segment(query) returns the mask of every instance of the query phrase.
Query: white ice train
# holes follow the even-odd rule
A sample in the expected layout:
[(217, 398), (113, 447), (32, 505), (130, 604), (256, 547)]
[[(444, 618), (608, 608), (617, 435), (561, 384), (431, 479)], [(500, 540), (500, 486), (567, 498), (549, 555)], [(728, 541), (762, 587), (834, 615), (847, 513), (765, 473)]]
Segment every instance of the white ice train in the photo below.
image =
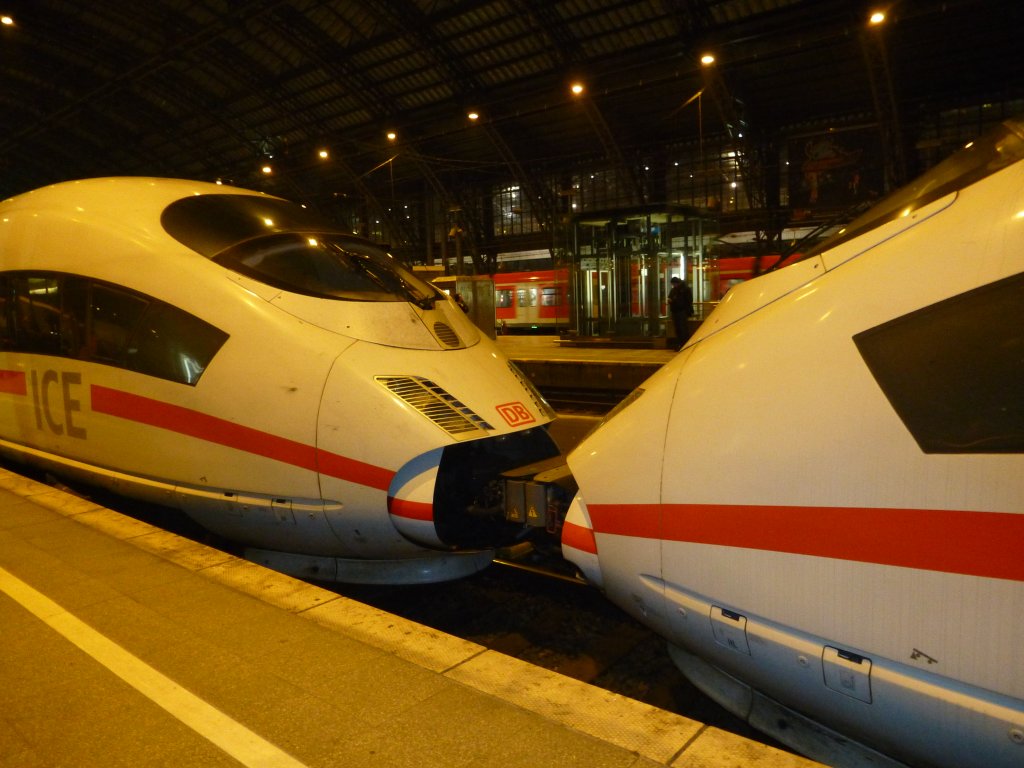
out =
[(674, 660), (689, 678), (727, 708), (801, 752), (833, 765), (895, 765), (1001, 768), (1024, 766), (1024, 122), (1016, 120), (958, 153), (857, 220), (804, 260), (733, 289), (681, 352), (567, 457), (579, 489), (562, 532), (563, 552), (616, 603), (668, 639)]
[(299, 205), (257, 192), (198, 182), (142, 178), (111, 178), (62, 183), (0, 202), (0, 453), (131, 496), (179, 508), (208, 529), (250, 546), (249, 555), (285, 570), (325, 579), (399, 583), (451, 579), (481, 569), (491, 561), (493, 547), (518, 540), (525, 526), (505, 521), (499, 477), (504, 471), (559, 454), (545, 427), (554, 414), (533, 388), (449, 299), (404, 269), (383, 251), (321, 220)]

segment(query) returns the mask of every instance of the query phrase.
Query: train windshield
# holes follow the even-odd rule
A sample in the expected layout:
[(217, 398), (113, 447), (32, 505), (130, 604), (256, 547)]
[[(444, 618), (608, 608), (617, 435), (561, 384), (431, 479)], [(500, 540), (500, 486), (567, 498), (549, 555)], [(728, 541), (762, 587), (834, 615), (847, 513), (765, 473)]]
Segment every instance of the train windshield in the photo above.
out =
[(807, 252), (804, 258), (820, 253), (899, 217), (904, 216), (929, 203), (978, 181), (987, 176), (1024, 158), (1024, 118), (1004, 121), (997, 129), (951, 156), (911, 183), (889, 195), (834, 235)]
[(231, 270), (287, 291), (329, 299), (363, 301), (408, 301), (429, 309), (440, 294), (394, 259), (390, 254), (369, 242), (342, 232), (338, 228), (297, 204), (276, 198), (226, 194), (188, 197), (171, 204), (163, 213), (162, 222), (168, 233), (184, 244)]

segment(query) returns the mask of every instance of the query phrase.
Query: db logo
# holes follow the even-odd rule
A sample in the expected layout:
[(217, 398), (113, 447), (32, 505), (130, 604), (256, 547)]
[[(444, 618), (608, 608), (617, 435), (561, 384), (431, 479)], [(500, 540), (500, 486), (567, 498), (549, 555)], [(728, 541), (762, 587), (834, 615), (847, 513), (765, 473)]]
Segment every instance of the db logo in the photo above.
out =
[(512, 402), (496, 406), (497, 410), (508, 425), (513, 426), (534, 422), (536, 419), (522, 403), (518, 402)]

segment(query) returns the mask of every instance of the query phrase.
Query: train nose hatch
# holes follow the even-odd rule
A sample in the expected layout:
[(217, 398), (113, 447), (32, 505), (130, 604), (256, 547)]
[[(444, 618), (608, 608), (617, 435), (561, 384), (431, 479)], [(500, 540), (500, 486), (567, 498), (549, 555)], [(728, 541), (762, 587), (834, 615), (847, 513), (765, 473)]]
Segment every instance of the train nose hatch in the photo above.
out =
[(435, 525), (433, 497), (443, 450), (437, 449), (428, 452), (407, 463), (393, 478), (388, 494), (388, 509), (393, 525), (405, 538), (423, 546), (438, 549), (446, 547), (438, 535)]
[(561, 550), (564, 558), (575, 565), (589, 583), (598, 588), (602, 588), (604, 583), (593, 525), (586, 503), (581, 493), (577, 493), (573, 498), (566, 516), (561, 533)]
[(825, 682), (827, 687), (837, 692), (868, 703), (872, 703), (871, 687), (870, 683), (872, 660), (858, 654), (829, 646), (824, 646), (822, 657)]
[[(513, 458), (549, 451), (544, 442), (542, 451), (531, 445), (537, 438), (512, 435), (494, 441), (483, 440), (459, 446), (432, 450), (407, 463), (394, 476), (388, 492), (388, 509), (393, 525), (407, 539), (423, 546), (436, 549), (497, 548), (512, 545), (538, 528), (555, 535), (560, 529), (568, 503), (575, 491), (571, 475), (560, 453), (530, 464), (500, 471), (493, 453), (494, 446), (503, 446), (501, 461), (507, 463)], [(474, 449), (470, 454), (466, 445)]]
[(750, 651), (746, 633), (747, 618), (743, 615), (718, 606), (712, 605), (710, 615), (713, 634), (716, 642), (739, 653), (750, 655)]
[[(515, 483), (532, 479), (541, 471), (565, 464), (557, 447), (544, 428), (540, 427), (446, 446), (436, 471), (433, 499), (433, 520), (438, 538), (449, 548), (499, 548), (516, 544), (537, 529), (526, 523), (528, 508), (521, 503), (515, 505), (515, 514), (509, 515), (508, 498), (523, 498), (524, 488)], [(558, 525), (561, 519), (557, 513), (548, 519), (548, 505), (537, 502), (535, 506), (537, 526)]]

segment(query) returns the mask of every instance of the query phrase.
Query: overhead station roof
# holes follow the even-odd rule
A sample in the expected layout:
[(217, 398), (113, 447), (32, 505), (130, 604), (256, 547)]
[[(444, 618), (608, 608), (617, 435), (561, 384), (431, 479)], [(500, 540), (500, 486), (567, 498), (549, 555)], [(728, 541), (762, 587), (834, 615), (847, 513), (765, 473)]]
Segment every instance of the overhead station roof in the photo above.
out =
[[(439, 175), (508, 178), (508, 167), (549, 170), (617, 152), (628, 158), (723, 130), (724, 114), (705, 99), (690, 100), (709, 83), (699, 55), (713, 52), (718, 81), (751, 131), (767, 136), (829, 119), (872, 122), (889, 83), (900, 119), (1022, 97), (1024, 5), (1017, 0), (906, 0), (886, 3), (889, 22), (874, 30), (866, 25), (870, 4), (847, 0), (173, 0), (99, 2), (82, 0), (0, 0), (12, 23), (0, 27), (3, 82), (0, 92), (0, 198), (64, 179), (106, 175), (154, 175), (227, 180), (298, 197), (430, 181)], [(261, 177), (259, 167), (273, 155), (274, 182)], [(573, 98), (567, 86), (576, 78), (587, 90)]]

